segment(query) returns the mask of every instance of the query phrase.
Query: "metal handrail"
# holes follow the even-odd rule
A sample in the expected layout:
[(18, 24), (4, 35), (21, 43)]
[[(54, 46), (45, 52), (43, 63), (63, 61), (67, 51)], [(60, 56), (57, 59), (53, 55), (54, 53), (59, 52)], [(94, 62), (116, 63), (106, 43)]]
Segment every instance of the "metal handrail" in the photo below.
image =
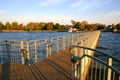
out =
[[(76, 46), (72, 45), (74, 46), (70, 46), (71, 51), (72, 50), (76, 48), (80, 48), (84, 49), (84, 51), (83, 55), (79, 56), (74, 56), (74, 53), (71, 52), (72, 56), (73, 56), (71, 60), (72, 64), (72, 66), (73, 74), (72, 72), (73, 77), (81, 80), (85, 80), (81, 78), (82, 74), (82, 70), (81, 70), (84, 65), (83, 71), (84, 70), (85, 72), (85, 65), (86, 67), (85, 62), (82, 62), (83, 59), (85, 61), (86, 58), (84, 57), (89, 57), (86, 59), (90, 59), (89, 58), (93, 60), (94, 61), (98, 62), (98, 63), (103, 65), (107, 67), (108, 71), (109, 72), (111, 73), (109, 74), (108, 72), (107, 76), (108, 74), (109, 76), (106, 77), (109, 79), (107, 80), (111, 80), (111, 74), (112, 74), (110, 70), (112, 70), (112, 72), (113, 72), (118, 75), (119, 75), (118, 79), (119, 77), (119, 80), (120, 80), (120, 72), (118, 69), (111, 65), (111, 63), (107, 62), (92, 55), (86, 53), (85, 50), (88, 50), (103, 54), (104, 55), (108, 57), (108, 60), (112, 59), (115, 60), (120, 63), (120, 60), (109, 54), (102, 52), (101, 51), (86, 47), (82, 46)], [(82, 63), (84, 63), (83, 65), (82, 67)], [(97, 75), (96, 72), (95, 74)], [(80, 69), (80, 73), (79, 71)], [(100, 80), (100, 78), (98, 79)], [(115, 79), (115, 76), (114, 77)]]
[(117, 69), (112, 66), (110, 66), (105, 62), (95, 57), (85, 54), (79, 59), (81, 59), (86, 56), (95, 60), (105, 65), (105, 67), (106, 65), (108, 69), (109, 68), (116, 72), (120, 75), (120, 73)]
[(120, 60), (113, 56), (109, 54), (107, 54), (98, 50), (86, 47), (82, 46), (76, 46), (72, 45), (72, 49), (76, 48), (76, 47), (85, 49), (97, 52), (105, 55), (119, 62), (120, 62)]

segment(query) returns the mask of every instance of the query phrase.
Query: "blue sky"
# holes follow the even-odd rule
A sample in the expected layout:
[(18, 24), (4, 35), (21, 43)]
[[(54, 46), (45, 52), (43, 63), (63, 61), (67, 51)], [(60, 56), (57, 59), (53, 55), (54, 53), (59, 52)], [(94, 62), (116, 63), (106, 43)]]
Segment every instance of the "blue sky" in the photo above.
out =
[(43, 22), (41, 21), (47, 22), (51, 21), (55, 23), (66, 24), (71, 24), (71, 20), (80, 21), (80, 22), (85, 20), (89, 22), (87, 23), (94, 23), (111, 24), (116, 24), (120, 22), (120, 0), (0, 0), (0, 21), (2, 21), (4, 23), (8, 21), (10, 22), (17, 21), (20, 23), (24, 23), (25, 24), (31, 21), (36, 22)]

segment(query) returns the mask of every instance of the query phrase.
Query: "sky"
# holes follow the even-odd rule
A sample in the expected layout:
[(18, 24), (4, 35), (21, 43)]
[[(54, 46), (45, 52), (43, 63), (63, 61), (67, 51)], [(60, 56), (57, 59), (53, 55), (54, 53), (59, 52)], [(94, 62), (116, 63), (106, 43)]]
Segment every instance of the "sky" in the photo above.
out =
[(64, 25), (71, 24), (71, 20), (82, 22), (83, 21), (88, 21), (88, 23), (99, 23), (108, 25), (111, 24), (115, 24), (120, 23), (120, 0), (0, 0), (0, 21), (4, 23), (8, 22), (7, 21), (11, 22), (16, 21), (20, 23), (24, 23), (25, 24), (32, 21), (33, 22), (51, 22), (51, 21), (55, 23), (59, 23)]

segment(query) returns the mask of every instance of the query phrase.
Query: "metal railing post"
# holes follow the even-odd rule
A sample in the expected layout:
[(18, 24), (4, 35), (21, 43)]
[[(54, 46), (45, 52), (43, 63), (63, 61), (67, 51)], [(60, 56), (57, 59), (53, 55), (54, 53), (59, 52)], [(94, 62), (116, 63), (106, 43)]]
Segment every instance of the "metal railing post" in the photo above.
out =
[(63, 49), (67, 48), (66, 47), (66, 39), (64, 35), (63, 37)]
[[(77, 48), (78, 56), (81, 56), (81, 52), (80, 48)], [(76, 44), (78, 45), (77, 46), (81, 45), (81, 42), (80, 42)]]
[(26, 49), (21, 49), (22, 57), (22, 64), (25, 64), (25, 57), (28, 52)]
[(71, 73), (71, 77), (74, 78), (74, 64), (72, 62), (71, 66), (72, 66), (71, 70), (72, 68)]
[(37, 61), (37, 42), (38, 41), (34, 40), (34, 52), (35, 60), (35, 64)]
[(0, 57), (1, 63), (3, 63), (2, 52), (2, 46), (0, 46)]
[(75, 62), (74, 67), (74, 72), (75, 70), (74, 74), (75, 78), (79, 77), (77, 75), (78, 72), (77, 71), (77, 64)]
[(29, 41), (26, 42), (27, 52), (27, 57), (28, 63), (26, 64), (30, 65), (30, 57), (29, 46)]
[(6, 50), (8, 61), (9, 63), (10, 61), (10, 46), (9, 41), (6, 40), (5, 42), (6, 46)]
[(59, 50), (59, 37), (57, 37), (56, 46), (57, 44), (57, 53)]
[(46, 47), (47, 51), (47, 57), (51, 56), (52, 52), (52, 44), (47, 44), (47, 49)]
[(78, 71), (80, 71), (79, 67), (80, 69), (79, 64), (80, 66), (80, 57), (74, 56), (71, 58), (72, 66), (72, 70), (71, 77), (78, 80), (80, 77), (80, 72)]
[(51, 37), (50, 40), (51, 44), (53, 41), (53, 39)]
[(70, 35), (68, 35), (68, 45), (69, 47), (71, 42), (70, 41)]
[(24, 44), (22, 40), (20, 42), (21, 54), (21, 58), (22, 62), (20, 63), (25, 64), (25, 61), (23, 60), (25, 60), (23, 51), (21, 50), (24, 49)]
[(52, 53), (52, 44), (50, 44), (49, 47), (49, 54), (51, 57)]
[[(109, 67), (108, 69), (108, 73), (107, 80), (111, 80), (111, 73), (112, 71)], [(112, 66), (112, 58), (108, 58), (108, 65), (111, 66)]]
[(74, 43), (75, 39), (74, 41), (75, 36), (73, 34), (72, 36), (72, 44), (74, 44)]
[(50, 56), (49, 55), (49, 47), (48, 49), (49, 44), (47, 42), (46, 47), (46, 57)]

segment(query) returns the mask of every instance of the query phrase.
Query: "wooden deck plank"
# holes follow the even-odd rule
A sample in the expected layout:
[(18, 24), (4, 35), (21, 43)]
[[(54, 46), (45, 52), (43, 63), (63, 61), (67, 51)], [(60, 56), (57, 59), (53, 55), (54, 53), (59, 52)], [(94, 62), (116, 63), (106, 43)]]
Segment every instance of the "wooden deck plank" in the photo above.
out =
[[(27, 77), (29, 77), (31, 80), (35, 80), (35, 76), (33, 76), (33, 75), (28, 66), (28, 65), (25, 66)], [(28, 78), (26, 79), (29, 80)]]
[(45, 59), (44, 60), (34, 64), (29, 65), (25, 65), (19, 64), (13, 62), (2, 64), (0, 64), (0, 80), (72, 80), (70, 76), (71, 72), (70, 74), (71, 70), (71, 65), (70, 58), (71, 60), (71, 55), (70, 55), (68, 50), (66, 50), (64, 51), (58, 52), (58, 53), (51, 56)]
[[(56, 79), (56, 77), (55, 73), (57, 74), (59, 73), (55, 70), (54, 69), (53, 67), (52, 67), (48, 64), (44, 62), (41, 63), (43, 64), (37, 64), (37, 66), (41, 68), (38, 69), (42, 71), (42, 72), (46, 77), (46, 78), (51, 80), (54, 79), (52, 80)], [(55, 75), (55, 76), (49, 76), (51, 75)], [(42, 65), (44, 66), (41, 66)]]
[[(59, 58), (54, 58), (52, 55), (52, 59), (49, 59), (52, 61), (63, 69), (65, 70), (66, 74), (71, 74), (69, 73), (71, 70), (71, 65), (69, 65), (65, 63), (64, 62), (59, 60)], [(63, 58), (64, 58), (64, 57), (63, 56)], [(68, 61), (67, 60), (67, 62), (68, 62)]]

